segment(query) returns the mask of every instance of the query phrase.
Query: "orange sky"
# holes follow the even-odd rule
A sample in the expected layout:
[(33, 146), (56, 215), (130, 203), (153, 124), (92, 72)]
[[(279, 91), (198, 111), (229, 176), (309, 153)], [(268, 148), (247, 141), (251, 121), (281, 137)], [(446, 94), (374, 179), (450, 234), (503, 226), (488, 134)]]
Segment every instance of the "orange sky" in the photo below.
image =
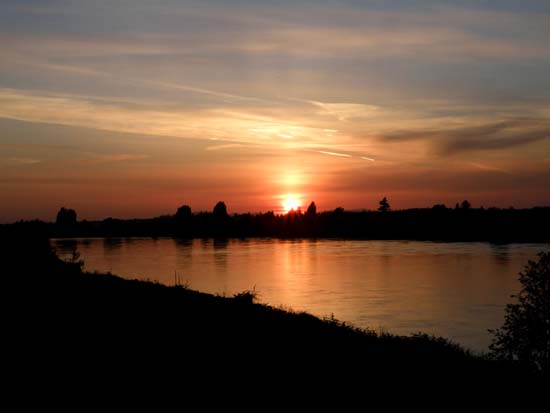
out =
[(453, 204), (467, 198), (476, 206), (525, 207), (550, 204), (550, 44), (550, 11), (536, 2), (481, 4), (474, 2), (384, 2), (371, 1), (318, 5), (283, 1), (276, 7), (269, 2), (239, 0), (231, 5), (215, 1), (180, 4), (163, 0), (154, 4), (138, 1), (130, 11), (117, 2), (70, 3), (58, 2), (7, 2), (0, 20), (0, 194), (0, 222), (34, 218), (53, 219), (59, 206), (75, 207), (81, 218), (144, 217), (172, 213), (184, 202), (197, 210), (211, 210), (216, 201), (225, 200), (230, 212), (282, 211), (285, 198), (297, 198), (304, 208), (314, 199), (319, 210), (376, 208), (379, 199), (386, 195), (394, 208), (424, 207), (439, 203)]

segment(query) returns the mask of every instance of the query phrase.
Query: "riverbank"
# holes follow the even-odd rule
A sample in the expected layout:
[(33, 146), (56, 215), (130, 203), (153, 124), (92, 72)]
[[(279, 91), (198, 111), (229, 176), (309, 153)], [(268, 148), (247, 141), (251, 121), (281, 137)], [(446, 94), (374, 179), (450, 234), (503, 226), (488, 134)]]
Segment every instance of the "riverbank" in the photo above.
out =
[(474, 351), (487, 351), (492, 337), (486, 330), (499, 327), (503, 321), (503, 309), (517, 289), (517, 275), (526, 262), (542, 250), (549, 249), (550, 244), (526, 244), (498, 245), (482, 243), (441, 243), (421, 241), (367, 241), (323, 239), (206, 239), (184, 240), (168, 238), (107, 238), (103, 239), (53, 239), (51, 244), (62, 258), (69, 258), (75, 249), (80, 253), (88, 271), (111, 272), (127, 279), (154, 280), (166, 285), (173, 285), (177, 274), (181, 282), (199, 291), (230, 295), (256, 287), (259, 301), (307, 311), (318, 316), (334, 316), (360, 327), (377, 329), (381, 327), (395, 334), (406, 335), (420, 331), (449, 338)]
[(291, 312), (254, 302), (254, 294), (247, 292), (231, 297), (210, 295), (179, 286), (170, 287), (150, 282), (126, 280), (109, 274), (91, 274), (82, 272), (79, 262), (64, 263), (52, 252), (46, 240), (34, 239), (19, 241), (11, 239), (4, 242), (3, 251), (9, 251), (8, 268), (9, 291), (19, 316), (13, 327), (17, 333), (16, 354), (25, 354), (22, 363), (30, 368), (55, 369), (79, 376), (84, 373), (99, 372), (103, 375), (138, 376), (147, 381), (159, 375), (178, 374), (216, 377), (228, 380), (262, 381), (284, 376), (290, 383), (305, 382), (333, 386), (379, 380), (396, 382), (456, 380), (467, 376), (470, 383), (521, 381), (522, 373), (514, 366), (475, 355), (444, 339), (420, 335), (405, 337), (354, 328), (334, 320), (323, 320), (308, 314)]

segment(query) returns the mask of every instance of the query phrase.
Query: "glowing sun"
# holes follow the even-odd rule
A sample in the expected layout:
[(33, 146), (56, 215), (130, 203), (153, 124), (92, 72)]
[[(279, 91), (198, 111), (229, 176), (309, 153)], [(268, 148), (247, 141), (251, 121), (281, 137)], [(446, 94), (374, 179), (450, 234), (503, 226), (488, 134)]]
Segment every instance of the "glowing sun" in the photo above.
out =
[(300, 206), (300, 204), (299, 200), (294, 197), (287, 197), (283, 202), (283, 208), (286, 214), (292, 210), (297, 211), (297, 210)]

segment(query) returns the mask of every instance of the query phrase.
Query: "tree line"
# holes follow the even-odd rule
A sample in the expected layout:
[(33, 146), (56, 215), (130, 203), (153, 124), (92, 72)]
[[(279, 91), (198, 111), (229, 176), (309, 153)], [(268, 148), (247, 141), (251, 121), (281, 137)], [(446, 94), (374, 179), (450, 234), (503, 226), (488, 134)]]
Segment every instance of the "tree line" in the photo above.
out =
[(430, 208), (393, 210), (387, 198), (383, 198), (377, 210), (347, 211), (340, 207), (330, 211), (318, 212), (315, 202), (311, 202), (305, 212), (292, 210), (285, 214), (276, 214), (272, 211), (254, 214), (248, 213), (230, 214), (225, 203), (220, 200), (210, 212), (193, 212), (189, 205), (181, 205), (173, 215), (166, 215), (148, 219), (123, 219), (109, 218), (99, 221), (78, 220), (76, 210), (61, 207), (55, 223), (35, 222), (20, 222), (12, 225), (32, 227), (51, 237), (96, 237), (129, 236), (214, 237), (334, 237), (360, 239), (399, 239), (461, 241), (520, 242), (550, 242), (550, 208), (544, 207), (525, 209), (473, 208), (467, 199), (451, 209), (440, 203)]

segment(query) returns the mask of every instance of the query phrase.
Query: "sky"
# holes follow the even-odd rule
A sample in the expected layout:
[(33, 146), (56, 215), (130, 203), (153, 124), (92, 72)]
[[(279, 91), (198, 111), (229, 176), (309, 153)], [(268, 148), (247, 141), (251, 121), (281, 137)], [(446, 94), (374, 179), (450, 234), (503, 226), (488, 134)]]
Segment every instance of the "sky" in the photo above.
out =
[(463, 1), (378, 0), (348, 1), (252, 0), (217, 1), (135, 0), (0, 0), (0, 222), (38, 218), (52, 221), (61, 205), (74, 208), (82, 219), (146, 217), (171, 214), (184, 203), (196, 211), (211, 210), (217, 201), (224, 200), (230, 212), (282, 211), (284, 203), (295, 198), (304, 208), (313, 200), (319, 209), (375, 209), (385, 195), (394, 209), (424, 207), (445, 202), (449, 207), (467, 198), (474, 206), (527, 207), (550, 204), (550, 1), (467, 0)]

